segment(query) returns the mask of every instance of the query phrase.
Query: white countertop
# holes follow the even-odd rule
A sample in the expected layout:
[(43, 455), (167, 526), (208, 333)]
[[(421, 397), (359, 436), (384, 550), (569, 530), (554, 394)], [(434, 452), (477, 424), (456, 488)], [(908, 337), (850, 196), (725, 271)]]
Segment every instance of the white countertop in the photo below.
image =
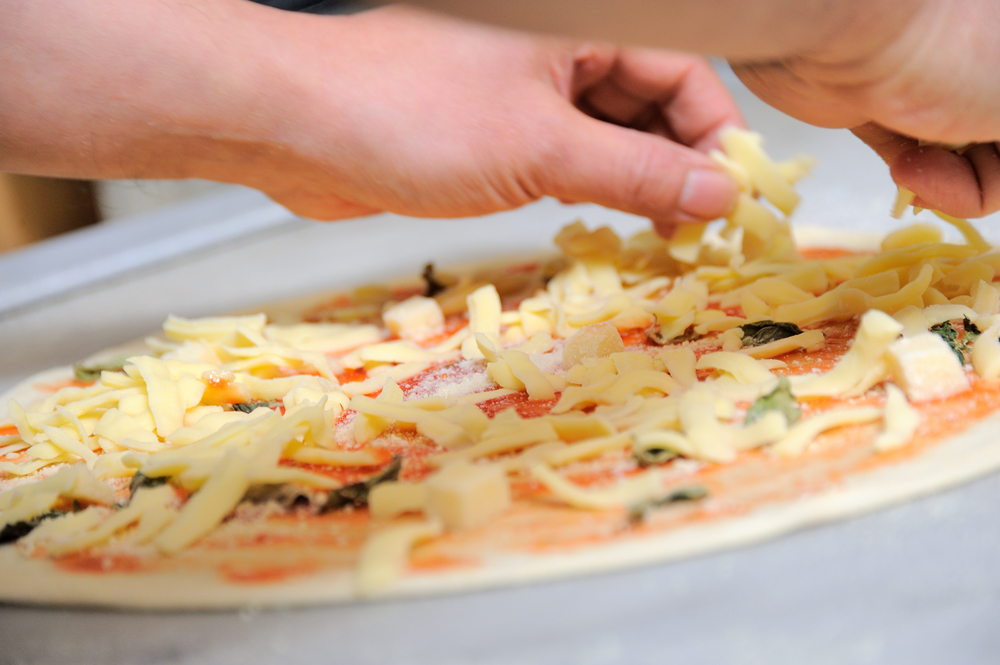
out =
[[(0, 606), (0, 663), (403, 663), (445, 665), (464, 663), (900, 663), (994, 663), (1000, 650), (1000, 476), (991, 476), (959, 489), (842, 523), (810, 529), (760, 545), (684, 561), (596, 577), (454, 596), (258, 614), (142, 614)], [(237, 189), (145, 216), (133, 224), (123, 222), (73, 234), (0, 259), (0, 392), (37, 370), (78, 360), (103, 348), (155, 331), (167, 313), (193, 316), (224, 312), (286, 297), (418, 273), (428, 259), (445, 264), (546, 249), (558, 227), (580, 215), (591, 225), (609, 222), (626, 231), (641, 228), (643, 221), (591, 206), (567, 208), (551, 201), (478, 220), (411, 220), (390, 215), (333, 224), (298, 221), (254, 192)], [(887, 214), (894, 193), (884, 166), (847, 133), (806, 127), (767, 109), (737, 88), (751, 124), (765, 134), (768, 149), (779, 159), (801, 151), (821, 158), (814, 177), (801, 185), (804, 202), (795, 220), (863, 231), (888, 230), (897, 224)]]

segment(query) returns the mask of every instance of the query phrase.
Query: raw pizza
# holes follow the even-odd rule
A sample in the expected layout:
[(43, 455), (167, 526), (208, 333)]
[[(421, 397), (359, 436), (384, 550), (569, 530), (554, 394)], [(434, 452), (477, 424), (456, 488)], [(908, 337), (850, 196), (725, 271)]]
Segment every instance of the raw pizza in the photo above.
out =
[(967, 480), (1000, 467), (1000, 444), (987, 434), (1000, 404), (1000, 291), (994, 283), (1000, 257), (966, 221), (946, 219), (965, 235), (962, 243), (945, 242), (941, 227), (922, 222), (894, 231), (869, 250), (825, 245), (796, 248), (787, 219), (799, 200), (791, 184), (809, 168), (805, 159), (773, 163), (755, 135), (731, 129), (717, 158), (741, 183), (740, 201), (726, 221), (688, 227), (668, 242), (648, 231), (623, 241), (611, 229), (572, 224), (557, 235), (560, 256), (448, 276), (428, 266), (422, 280), (389, 288), (371, 286), (312, 303), (272, 308), (269, 313), (193, 320), (171, 317), (145, 348), (33, 377), (11, 393), (0, 422), (0, 601), (170, 608), (273, 606), (455, 591), (615, 569), (749, 543), (819, 521), (839, 518)]

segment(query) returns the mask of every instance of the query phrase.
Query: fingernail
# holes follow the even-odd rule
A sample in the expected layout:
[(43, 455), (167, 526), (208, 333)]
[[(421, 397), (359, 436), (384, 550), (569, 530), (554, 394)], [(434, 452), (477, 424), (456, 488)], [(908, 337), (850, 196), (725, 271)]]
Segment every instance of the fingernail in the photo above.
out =
[(718, 170), (700, 168), (689, 171), (684, 183), (678, 205), (680, 212), (694, 220), (712, 220), (723, 216), (731, 210), (735, 202), (737, 191), (736, 183), (729, 175)]

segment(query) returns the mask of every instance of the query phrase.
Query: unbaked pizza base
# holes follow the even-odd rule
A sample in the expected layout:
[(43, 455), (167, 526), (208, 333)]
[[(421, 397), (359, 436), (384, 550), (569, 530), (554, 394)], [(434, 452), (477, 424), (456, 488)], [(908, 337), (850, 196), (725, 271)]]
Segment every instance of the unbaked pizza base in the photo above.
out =
[[(1000, 470), (1000, 442), (995, 435), (1000, 419), (996, 414), (904, 461), (850, 477), (840, 486), (815, 495), (800, 497), (791, 502), (770, 504), (743, 516), (720, 519), (566, 553), (518, 555), (484, 558), (483, 565), (444, 572), (414, 572), (384, 591), (365, 599), (401, 598), (470, 591), (616, 571), (745, 546), (813, 525), (841, 520), (946, 489)], [(359, 600), (351, 571), (328, 570), (272, 582), (233, 583), (210, 571), (178, 571), (147, 573), (102, 572), (96, 573), (67, 572), (48, 559), (25, 559), (15, 547), (1, 547), (0, 552), (0, 600), (17, 603), (151, 609), (225, 609), (279, 607), (343, 603)], [(0, 396), (0, 418), (5, 418), (9, 398), (28, 405), (46, 396), (33, 387), (37, 384), (54, 383), (72, 377), (72, 368), (64, 367), (40, 373)], [(802, 245), (870, 247), (873, 237), (846, 236), (826, 229), (807, 229), (797, 234)]]

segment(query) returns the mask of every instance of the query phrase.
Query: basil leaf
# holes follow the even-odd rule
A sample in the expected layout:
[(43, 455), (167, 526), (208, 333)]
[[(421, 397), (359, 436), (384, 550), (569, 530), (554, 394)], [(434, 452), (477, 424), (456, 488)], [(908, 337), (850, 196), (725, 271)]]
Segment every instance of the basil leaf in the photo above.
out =
[(129, 355), (120, 355), (103, 362), (90, 365), (77, 364), (73, 366), (75, 379), (81, 381), (94, 381), (100, 378), (102, 371), (122, 371), (125, 363)]
[(791, 390), (790, 381), (785, 377), (780, 377), (778, 384), (771, 392), (758, 398), (747, 411), (744, 425), (749, 425), (757, 421), (768, 411), (778, 411), (784, 414), (789, 425), (798, 421), (801, 416), (801, 409)]
[(677, 452), (666, 448), (651, 447), (641, 451), (633, 453), (640, 467), (647, 467), (661, 465), (680, 456)]
[(327, 500), (319, 509), (320, 513), (337, 510), (349, 505), (360, 508), (367, 505), (369, 492), (376, 485), (385, 482), (398, 480), (402, 465), (402, 456), (396, 456), (384, 470), (363, 481), (356, 483), (331, 491)]
[(59, 511), (50, 511), (50, 512), (37, 516), (31, 519), (8, 524), (0, 528), (0, 545), (3, 545), (14, 542), (25, 536), (32, 531), (45, 520), (66, 514)]
[(447, 289), (447, 285), (440, 281), (435, 274), (434, 263), (427, 263), (425, 266), (421, 276), (425, 283), (424, 297), (433, 297)]
[(982, 333), (982, 332), (978, 326), (966, 317), (963, 317), (963, 323), (964, 333), (963, 340), (967, 346), (974, 343)]
[(650, 511), (656, 508), (678, 502), (682, 502), (699, 500), (708, 496), (708, 490), (701, 486), (690, 486), (692, 487), (683, 488), (676, 490), (665, 496), (638, 504), (629, 508), (629, 517), (631, 522), (636, 523), (644, 521)]
[(241, 501), (256, 504), (261, 504), (272, 501), (286, 509), (290, 509), (300, 506), (309, 506), (313, 503), (308, 493), (302, 489), (287, 483), (264, 483), (252, 485), (248, 488)]
[(274, 408), (280, 405), (278, 401), (262, 401), (257, 401), (245, 403), (238, 403), (230, 405), (234, 411), (240, 411), (248, 414), (259, 408)]
[(133, 476), (130, 483), (130, 499), (135, 496), (136, 492), (142, 488), (148, 488), (157, 487), (166, 484), (169, 479), (167, 476), (157, 477), (149, 477), (137, 471)]
[(694, 326), (689, 326), (684, 333), (669, 339), (665, 338), (662, 334), (662, 329), (659, 324), (655, 324), (646, 330), (646, 337), (655, 344), (662, 346), (671, 343), (677, 343), (696, 340), (702, 337), (694, 331)]
[(968, 349), (967, 345), (958, 339), (958, 331), (947, 321), (930, 327), (930, 331), (938, 335), (946, 341), (958, 358), (961, 364), (965, 365), (965, 355), (964, 351)]
[(766, 320), (745, 324), (739, 327), (744, 333), (742, 340), (743, 347), (751, 347), (758, 346), (804, 333), (796, 324), (788, 322), (777, 322)]

